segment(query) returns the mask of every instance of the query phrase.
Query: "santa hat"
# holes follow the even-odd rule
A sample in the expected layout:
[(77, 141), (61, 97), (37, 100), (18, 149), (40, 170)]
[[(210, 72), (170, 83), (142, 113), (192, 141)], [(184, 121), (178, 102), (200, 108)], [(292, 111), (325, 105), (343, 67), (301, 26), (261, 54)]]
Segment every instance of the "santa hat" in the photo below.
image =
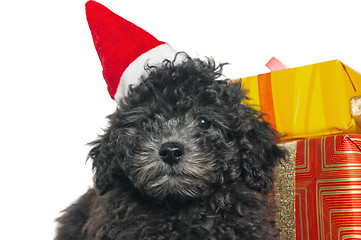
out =
[(86, 13), (87, 19), (91, 32), (94, 44), (100, 59), (103, 69), (103, 76), (108, 86), (108, 90), (111, 97), (118, 103), (127, 93), (129, 85), (137, 85), (142, 76), (146, 74), (145, 69), (145, 65), (159, 65), (166, 59), (173, 60), (176, 55), (176, 51), (168, 44), (158, 40), (150, 34), (137, 26), (114, 13), (104, 6), (94, 1), (88, 1), (86, 4)]

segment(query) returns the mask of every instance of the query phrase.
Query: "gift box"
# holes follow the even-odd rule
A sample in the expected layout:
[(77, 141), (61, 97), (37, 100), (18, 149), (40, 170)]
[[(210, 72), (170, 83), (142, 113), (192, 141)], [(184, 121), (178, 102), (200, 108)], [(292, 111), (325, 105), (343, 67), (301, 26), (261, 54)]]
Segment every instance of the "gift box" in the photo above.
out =
[[(250, 98), (247, 102), (254, 107), (267, 115), (266, 118), (282, 136), (282, 141), (286, 141), (310, 138), (347, 133), (361, 133), (361, 129), (358, 125), (356, 119), (352, 116), (350, 106), (350, 100), (354, 97), (361, 95), (361, 75), (357, 72), (338, 60), (326, 62), (300, 67), (281, 70), (250, 77), (242, 78), (242, 83), (245, 89), (249, 91), (247, 96)], [(361, 119), (360, 108), (360, 102), (354, 109)]]
[[(295, 236), (297, 240), (310, 239), (318, 239), (322, 240), (337, 239), (361, 239), (361, 135), (339, 135), (319, 138), (290, 142), (283, 146), (289, 150), (289, 159), (284, 164), (277, 167), (275, 187), (274, 189), (276, 202), (279, 206), (278, 221), (278, 226), (281, 230), (281, 239), (294, 239)], [(290, 171), (293, 167), (294, 171)]]

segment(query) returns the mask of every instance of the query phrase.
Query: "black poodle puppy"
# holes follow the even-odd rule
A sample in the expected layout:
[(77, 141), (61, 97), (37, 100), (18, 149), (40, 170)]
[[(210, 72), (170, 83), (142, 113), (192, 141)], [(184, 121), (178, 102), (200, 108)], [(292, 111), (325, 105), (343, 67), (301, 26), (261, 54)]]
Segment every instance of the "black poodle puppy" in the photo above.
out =
[(274, 207), (269, 194), (272, 188), (273, 178), (273, 170), (277, 162), (284, 157), (285, 152), (276, 145), (277, 135), (259, 113), (244, 103), (246, 97), (240, 83), (231, 83), (224, 80), (218, 80), (222, 75), (222, 64), (217, 66), (212, 59), (203, 60), (186, 57), (180, 65), (166, 60), (160, 67), (148, 67), (148, 76), (143, 79), (139, 86), (130, 89), (128, 95), (123, 98), (116, 111), (109, 118), (109, 126), (98, 140), (94, 141), (89, 155), (93, 163), (95, 187), (91, 189), (76, 202), (64, 211), (63, 215), (59, 218), (56, 240), (177, 240), (205, 240), (276, 239), (278, 235), (274, 220)]

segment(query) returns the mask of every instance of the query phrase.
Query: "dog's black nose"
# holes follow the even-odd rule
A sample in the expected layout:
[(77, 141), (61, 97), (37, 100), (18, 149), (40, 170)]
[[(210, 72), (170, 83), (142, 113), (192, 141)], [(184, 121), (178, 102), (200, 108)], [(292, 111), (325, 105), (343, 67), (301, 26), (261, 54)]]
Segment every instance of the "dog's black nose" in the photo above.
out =
[(169, 142), (162, 144), (162, 145), (159, 151), (159, 154), (162, 160), (166, 163), (170, 165), (172, 165), (179, 162), (184, 152), (184, 149), (182, 144), (175, 142)]

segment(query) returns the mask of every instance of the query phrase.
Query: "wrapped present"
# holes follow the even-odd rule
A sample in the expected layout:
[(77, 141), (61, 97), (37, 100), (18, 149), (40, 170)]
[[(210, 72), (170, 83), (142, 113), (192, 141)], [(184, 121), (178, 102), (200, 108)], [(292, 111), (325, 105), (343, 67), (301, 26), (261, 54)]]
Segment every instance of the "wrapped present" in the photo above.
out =
[[(285, 145), (288, 149), (290, 153), (288, 162), (278, 167), (276, 174), (275, 193), (276, 202), (280, 207), (280, 212), (278, 217), (279, 225), (281, 232), (281, 239), (294, 239), (295, 236), (297, 240), (310, 239), (318, 239), (322, 240), (337, 239), (361, 239), (361, 135), (338, 135), (319, 138), (290, 142)], [(295, 169), (291, 172), (287, 167)], [(294, 186), (291, 181), (294, 176)], [(292, 231), (294, 227), (295, 232)]]
[[(295, 140), (347, 133), (361, 133), (361, 129), (356, 122), (357, 119), (361, 124), (361, 113), (360, 115), (361, 104), (357, 102), (352, 113), (350, 107), (350, 100), (354, 97), (361, 95), (361, 74), (360, 74), (338, 60), (331, 61), (295, 68), (281, 70), (255, 76), (243, 78), (242, 81), (244, 86), (248, 91), (249, 103), (262, 112), (267, 114), (267, 120), (281, 133), (283, 141)], [(351, 113), (358, 115), (359, 119), (354, 118)]]

